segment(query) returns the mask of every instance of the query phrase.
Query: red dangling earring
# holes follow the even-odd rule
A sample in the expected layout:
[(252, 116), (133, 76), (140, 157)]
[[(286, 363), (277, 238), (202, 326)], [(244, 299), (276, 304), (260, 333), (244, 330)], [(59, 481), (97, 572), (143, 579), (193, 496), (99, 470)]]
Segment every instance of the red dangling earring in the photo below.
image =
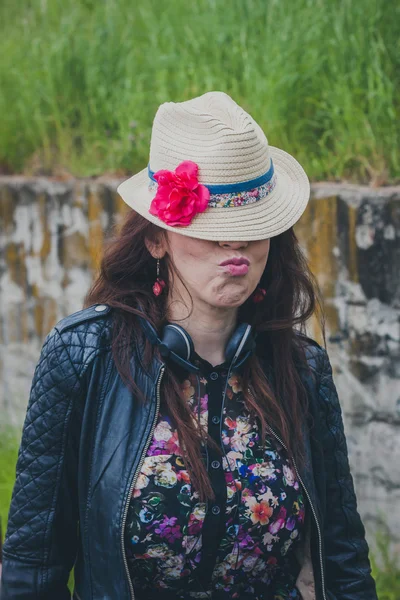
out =
[(259, 286), (258, 286), (253, 294), (252, 299), (253, 303), (259, 303), (263, 301), (266, 295), (266, 290), (263, 288)]
[(160, 273), (160, 259), (157, 259), (157, 278), (153, 285), (152, 289), (155, 296), (157, 296), (161, 295), (166, 284), (164, 280), (159, 277)]

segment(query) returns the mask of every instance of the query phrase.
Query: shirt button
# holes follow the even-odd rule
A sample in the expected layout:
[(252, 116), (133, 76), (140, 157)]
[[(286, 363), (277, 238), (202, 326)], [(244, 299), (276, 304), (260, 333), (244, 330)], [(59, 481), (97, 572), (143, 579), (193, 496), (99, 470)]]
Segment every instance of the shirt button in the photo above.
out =
[(211, 464), (212, 468), (217, 469), (220, 467), (220, 462), (215, 460), (214, 462), (213, 460)]
[(220, 507), (218, 506), (213, 506), (212, 508), (212, 512), (215, 516), (216, 515), (220, 514)]
[(220, 417), (218, 416), (213, 416), (212, 419), (212, 423), (214, 424), (218, 424), (220, 421)]
[(98, 312), (99, 312), (103, 311), (107, 309), (107, 305), (97, 305), (94, 310)]
[(217, 372), (213, 372), (210, 374), (210, 378), (215, 381), (217, 378), (218, 380), (218, 374)]

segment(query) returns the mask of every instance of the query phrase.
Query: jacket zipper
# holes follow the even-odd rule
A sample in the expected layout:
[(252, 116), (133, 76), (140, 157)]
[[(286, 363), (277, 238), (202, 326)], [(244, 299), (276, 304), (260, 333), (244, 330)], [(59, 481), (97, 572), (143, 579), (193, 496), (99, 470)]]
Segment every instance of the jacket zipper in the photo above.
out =
[[(295, 460), (293, 456), (291, 456), (296, 473), (297, 476), (307, 496), (317, 527), (319, 547), (319, 554), (321, 574), (322, 587), (323, 597), (324, 600), (327, 600), (325, 592), (325, 579), (323, 566), (322, 549), (322, 539), (320, 525), (309, 493), (299, 473)], [(285, 444), (273, 429), (267, 423), (267, 427), (276, 439), (280, 442), (287, 452), (289, 452)], [(249, 393), (254, 397), (252, 391), (248, 388)]]
[[(319, 552), (321, 575), (323, 596), (324, 600), (326, 600), (325, 589), (325, 581), (323, 565), (322, 550), (322, 539), (320, 525), (317, 517), (316, 512), (312, 503), (310, 495), (300, 475), (295, 461), (293, 456), (291, 456), (296, 473), (297, 476), (307, 496), (317, 527), (319, 546)], [(267, 424), (267, 427), (276, 439), (280, 442), (287, 452), (289, 452), (285, 444), (272, 428)], [(254, 397), (252, 391), (248, 388), (249, 393)]]
[(125, 569), (131, 593), (131, 599), (135, 600), (135, 595), (129, 572), (125, 551), (124, 538), (124, 532), (127, 516), (129, 504), (133, 489), (135, 485), (146, 455), (147, 451), (152, 439), (155, 428), (160, 407), (160, 390), (162, 378), (166, 367), (163, 365), (160, 370), (157, 382), (156, 405), (156, 409), (150, 433), (144, 448), (137, 468), (134, 474), (130, 488), (123, 516), (122, 525), (121, 536), (122, 552)]
[[(292, 455), (293, 464), (295, 468), (296, 474), (306, 494), (313, 513), (317, 528), (318, 533), (319, 547), (319, 552), (321, 575), (323, 596), (324, 600), (326, 600), (325, 589), (325, 580), (323, 567), (322, 550), (322, 539), (320, 526), (316, 514), (316, 512), (313, 505), (308, 491), (298, 471), (296, 463)], [(282, 445), (286, 451), (288, 451), (286, 446), (280, 438), (268, 424), (267, 427), (275, 437)]]

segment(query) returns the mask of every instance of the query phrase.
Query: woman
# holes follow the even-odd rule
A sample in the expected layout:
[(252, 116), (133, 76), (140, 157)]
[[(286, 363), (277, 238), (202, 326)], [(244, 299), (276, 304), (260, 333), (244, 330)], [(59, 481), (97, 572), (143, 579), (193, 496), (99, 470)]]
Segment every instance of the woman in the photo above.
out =
[(76, 600), (105, 600), (199, 598), (230, 599), (377, 600), (363, 527), (359, 516), (348, 461), (340, 408), (326, 351), (299, 331), (317, 307), (315, 287), (292, 229), (307, 205), (310, 184), (301, 166), (289, 154), (270, 146), (261, 128), (227, 95), (213, 91), (191, 101), (161, 105), (154, 120), (149, 167), (121, 184), (117, 191), (132, 209), (116, 239), (109, 243), (99, 276), (88, 295), (85, 309), (61, 320), (47, 336), (35, 373), (22, 438), (4, 551), (1, 599), (59, 600), (69, 598), (68, 575), (74, 565)]

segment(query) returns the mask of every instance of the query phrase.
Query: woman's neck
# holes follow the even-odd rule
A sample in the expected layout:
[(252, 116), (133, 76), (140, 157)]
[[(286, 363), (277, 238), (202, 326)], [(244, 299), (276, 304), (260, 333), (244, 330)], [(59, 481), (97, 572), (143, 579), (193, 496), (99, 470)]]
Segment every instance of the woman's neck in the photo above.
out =
[(168, 314), (168, 320), (179, 324), (188, 332), (192, 339), (196, 353), (214, 366), (222, 363), (225, 359), (225, 348), (237, 325), (237, 318), (238, 308), (221, 308), (194, 302), (193, 311), (191, 315), (187, 317), (188, 310), (186, 305), (178, 301), (172, 301), (169, 307)]

